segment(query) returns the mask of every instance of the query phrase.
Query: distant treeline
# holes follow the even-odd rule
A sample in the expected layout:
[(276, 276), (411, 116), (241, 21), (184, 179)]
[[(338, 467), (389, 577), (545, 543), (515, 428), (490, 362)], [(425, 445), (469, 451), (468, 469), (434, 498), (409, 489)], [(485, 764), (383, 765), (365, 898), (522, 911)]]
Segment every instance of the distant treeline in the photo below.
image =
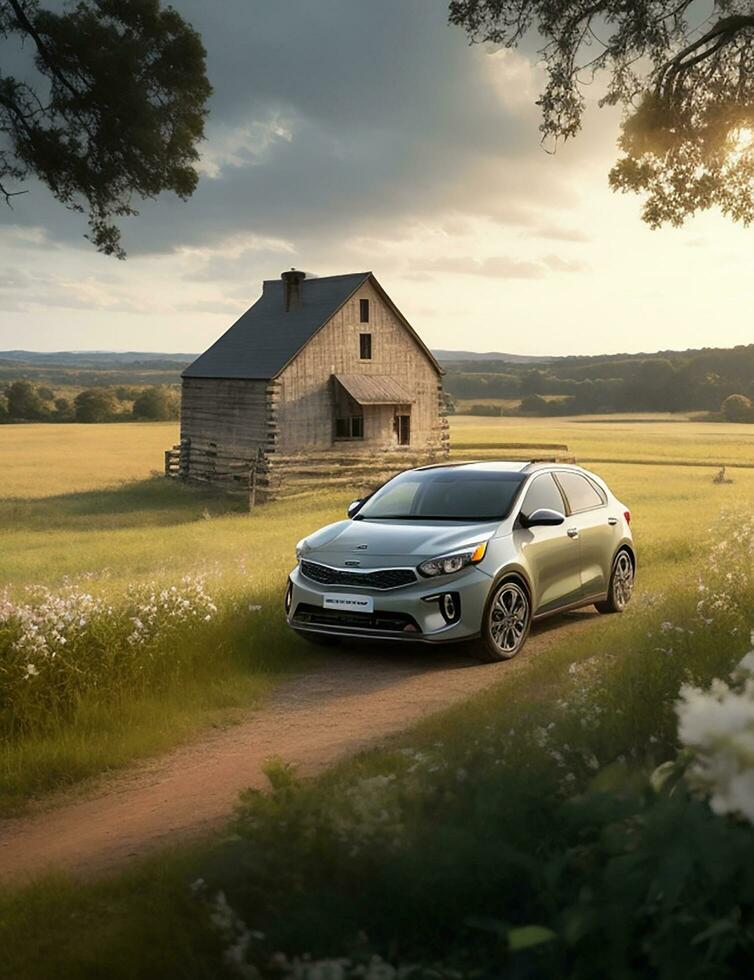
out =
[[(754, 344), (730, 349), (707, 349), (646, 355), (561, 358), (543, 366), (519, 365), (503, 362), (446, 362), (445, 390), (454, 398), (473, 399), (522, 399), (522, 409), (529, 414), (566, 414), (619, 412), (698, 411), (719, 412), (723, 403), (730, 395), (741, 395), (744, 401), (754, 399), (754, 348)], [(562, 396), (556, 401), (546, 401), (544, 396)]]
[(133, 387), (125, 385), (85, 388), (74, 394), (65, 394), (45, 385), (38, 385), (26, 380), (19, 380), (4, 385), (0, 383), (0, 423), (27, 422), (73, 422), (92, 423), (134, 421), (162, 421), (178, 419), (180, 409), (180, 394), (177, 386), (153, 385), (143, 387)]
[(183, 361), (157, 360), (127, 362), (122, 364), (102, 365), (82, 363), (77, 365), (73, 360), (61, 364), (43, 363), (29, 363), (0, 358), (0, 383), (12, 381), (21, 378), (52, 387), (61, 385), (81, 387), (124, 385), (173, 384), (180, 382), (180, 376), (187, 364)]

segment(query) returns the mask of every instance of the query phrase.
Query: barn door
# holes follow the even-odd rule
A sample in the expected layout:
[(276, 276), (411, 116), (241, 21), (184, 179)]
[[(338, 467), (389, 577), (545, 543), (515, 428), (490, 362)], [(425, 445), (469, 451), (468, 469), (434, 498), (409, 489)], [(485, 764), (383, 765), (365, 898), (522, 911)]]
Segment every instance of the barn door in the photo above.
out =
[(398, 445), (410, 445), (410, 423), (411, 419), (410, 415), (401, 414), (395, 416), (395, 429), (398, 439)]

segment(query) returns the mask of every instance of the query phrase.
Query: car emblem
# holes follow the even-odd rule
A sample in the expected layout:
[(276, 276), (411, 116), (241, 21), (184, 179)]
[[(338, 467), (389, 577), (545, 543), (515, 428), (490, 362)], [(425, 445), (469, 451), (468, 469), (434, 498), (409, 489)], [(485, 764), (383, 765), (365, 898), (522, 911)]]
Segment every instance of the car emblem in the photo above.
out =
[(344, 565), (351, 567), (359, 566), (360, 564), (361, 563), (357, 560), (346, 560)]
[(354, 550), (358, 551), (367, 550), (368, 546), (367, 544), (358, 544)]

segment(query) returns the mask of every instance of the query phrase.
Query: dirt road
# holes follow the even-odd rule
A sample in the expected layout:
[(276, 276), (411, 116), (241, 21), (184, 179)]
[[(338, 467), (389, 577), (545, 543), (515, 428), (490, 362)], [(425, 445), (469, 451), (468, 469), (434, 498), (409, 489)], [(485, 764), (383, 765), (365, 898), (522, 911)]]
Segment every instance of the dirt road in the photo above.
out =
[(261, 767), (272, 756), (297, 764), (302, 775), (312, 775), (341, 758), (375, 744), (438, 711), (517, 674), (554, 641), (586, 626), (597, 614), (583, 612), (566, 615), (535, 629), (523, 653), (511, 662), (482, 666), (457, 649), (365, 646), (350, 650), (337, 649), (317, 668), (282, 685), (246, 722), (210, 735), (101, 783), (85, 797), (61, 802), (19, 818), (0, 820), (0, 882), (18, 881), (52, 869), (64, 869), (78, 875), (91, 875), (124, 865), (166, 844), (201, 837), (226, 822), (241, 790), (267, 784)]

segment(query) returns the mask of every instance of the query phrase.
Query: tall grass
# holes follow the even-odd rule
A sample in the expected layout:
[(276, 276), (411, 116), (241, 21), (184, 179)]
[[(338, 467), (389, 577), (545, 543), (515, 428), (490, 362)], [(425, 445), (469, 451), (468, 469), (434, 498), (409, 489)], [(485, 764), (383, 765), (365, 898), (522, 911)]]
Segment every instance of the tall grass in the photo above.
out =
[[(681, 687), (726, 676), (748, 647), (754, 616), (754, 528), (745, 516), (717, 527), (695, 574), (676, 584), (671, 595), (648, 591), (622, 616), (604, 620), (605, 630), (562, 639), (501, 686), (425, 723), (381, 750), (361, 755), (314, 781), (301, 782), (283, 761), (269, 767), (271, 793), (246, 793), (230, 838), (206, 853), (168, 859), (117, 881), (84, 888), (52, 884), (6, 899), (4, 941), (17, 978), (40, 978), (52, 963), (58, 976), (75, 976), (87, 962), (112, 978), (154, 975), (170, 978), (261, 976), (302, 980), (415, 977), (584, 978), (736, 978), (747, 975), (754, 949), (754, 878), (751, 861), (754, 833), (746, 821), (714, 814), (703, 794), (697, 797), (677, 781), (658, 793), (651, 780), (659, 765), (678, 759), (677, 708)], [(29, 952), (41, 933), (49, 957)], [(53, 912), (68, 906), (76, 916), (62, 922)]]
[(258, 595), (228, 585), (222, 578), (185, 575), (174, 585), (147, 582), (117, 590), (86, 591), (80, 583), (55, 590), (40, 587), (24, 590), (22, 598), (0, 597), (0, 809), (13, 809), (25, 796), (66, 784), (173, 744), (202, 725), (232, 720), (235, 712), (249, 708), (274, 678), (299, 667), (303, 661), (283, 624), (278, 592)]

